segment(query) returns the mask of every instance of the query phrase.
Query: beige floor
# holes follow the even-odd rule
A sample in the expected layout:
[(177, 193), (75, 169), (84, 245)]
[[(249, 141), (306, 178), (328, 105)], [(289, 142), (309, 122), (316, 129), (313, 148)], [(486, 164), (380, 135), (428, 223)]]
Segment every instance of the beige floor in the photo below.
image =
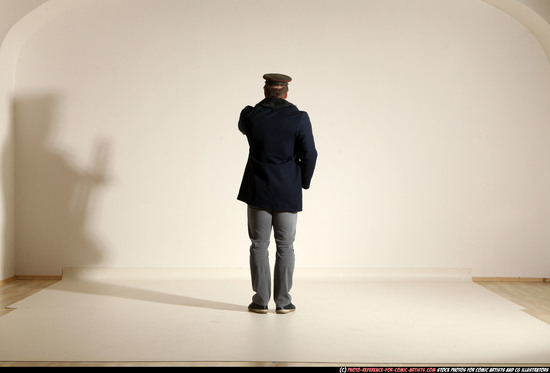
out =
[(172, 277), (127, 274), (121, 277), (98, 274), (86, 277), (78, 272), (60, 282), (19, 280), (0, 287), (0, 356), (1, 366), (90, 365), (205, 366), (400, 365), (476, 365), (485, 364), (550, 366), (550, 327), (548, 323), (549, 283), (476, 283), (461, 280), (427, 281), (420, 279), (406, 281), (341, 278), (298, 277), (293, 293), (299, 310), (295, 314), (277, 315), (272, 311), (266, 316), (246, 312), (250, 291), (246, 276), (225, 277), (206, 273)]

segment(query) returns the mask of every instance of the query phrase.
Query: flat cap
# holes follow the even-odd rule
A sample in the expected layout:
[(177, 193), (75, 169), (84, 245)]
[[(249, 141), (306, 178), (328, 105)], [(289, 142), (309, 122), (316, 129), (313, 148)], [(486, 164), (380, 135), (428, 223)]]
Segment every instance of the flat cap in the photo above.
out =
[(286, 75), (277, 73), (267, 73), (269, 74), (264, 74), (263, 77), (266, 81), (266, 84), (274, 85), (276, 84), (280, 84), (287, 85), (292, 79), (292, 78)]

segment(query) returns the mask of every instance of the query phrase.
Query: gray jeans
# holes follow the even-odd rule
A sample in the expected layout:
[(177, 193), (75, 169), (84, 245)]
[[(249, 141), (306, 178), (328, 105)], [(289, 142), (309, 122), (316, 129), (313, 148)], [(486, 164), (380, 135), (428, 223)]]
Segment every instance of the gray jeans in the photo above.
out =
[(271, 230), (273, 226), (276, 249), (276, 257), (274, 271), (274, 300), (277, 306), (285, 306), (291, 303), (291, 297), (289, 293), (292, 286), (292, 282), (295, 262), (295, 257), (293, 245), (296, 233), (297, 213), (293, 212), (276, 212), (259, 209), (248, 206), (248, 230), (251, 241), (250, 254), (250, 264), (252, 287), (255, 293), (251, 300), (255, 303), (262, 306), (267, 306), (271, 295), (271, 278), (268, 247), (270, 243)]

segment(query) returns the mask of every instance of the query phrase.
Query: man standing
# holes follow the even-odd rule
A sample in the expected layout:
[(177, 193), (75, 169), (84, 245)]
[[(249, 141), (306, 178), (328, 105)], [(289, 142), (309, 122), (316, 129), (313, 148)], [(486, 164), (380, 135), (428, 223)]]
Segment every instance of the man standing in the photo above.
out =
[(289, 293), (292, 286), (295, 258), (293, 245), (296, 231), (297, 213), (302, 210), (302, 189), (308, 189), (314, 172), (317, 156), (309, 115), (286, 100), (288, 92), (288, 84), (292, 79), (288, 76), (281, 74), (265, 74), (264, 99), (253, 107), (248, 105), (241, 111), (238, 128), (247, 137), (249, 145), (249, 155), (237, 199), (248, 204), (248, 230), (251, 241), (250, 254), (250, 266), (253, 292), (252, 302), (248, 308), (250, 312), (267, 313), (269, 301), (271, 297), (271, 278), (268, 249), (272, 227), (276, 244), (276, 258), (274, 270), (274, 298), (277, 313), (285, 313), (296, 311)]

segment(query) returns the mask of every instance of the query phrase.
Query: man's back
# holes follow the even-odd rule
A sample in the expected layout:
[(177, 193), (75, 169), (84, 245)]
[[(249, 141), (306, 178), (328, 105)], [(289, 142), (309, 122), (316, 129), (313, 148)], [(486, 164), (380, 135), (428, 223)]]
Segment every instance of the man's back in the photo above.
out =
[(275, 99), (265, 99), (253, 108), (246, 109), (241, 117), (242, 131), (247, 136), (250, 147), (251, 155), (258, 160), (263, 162), (280, 163), (287, 161), (293, 157), (295, 152), (295, 139), (300, 123), (301, 117), (307, 114), (298, 110), (295, 106), (285, 101), (287, 105), (274, 103)]
[(278, 211), (302, 211), (302, 188), (308, 189), (312, 177), (317, 154), (314, 143), (310, 120), (308, 114), (287, 101), (279, 98), (266, 98), (253, 107), (247, 106), (241, 113), (239, 121), (239, 130), (246, 135), (250, 146), (249, 158), (239, 193), (238, 199), (256, 207), (270, 209)]

